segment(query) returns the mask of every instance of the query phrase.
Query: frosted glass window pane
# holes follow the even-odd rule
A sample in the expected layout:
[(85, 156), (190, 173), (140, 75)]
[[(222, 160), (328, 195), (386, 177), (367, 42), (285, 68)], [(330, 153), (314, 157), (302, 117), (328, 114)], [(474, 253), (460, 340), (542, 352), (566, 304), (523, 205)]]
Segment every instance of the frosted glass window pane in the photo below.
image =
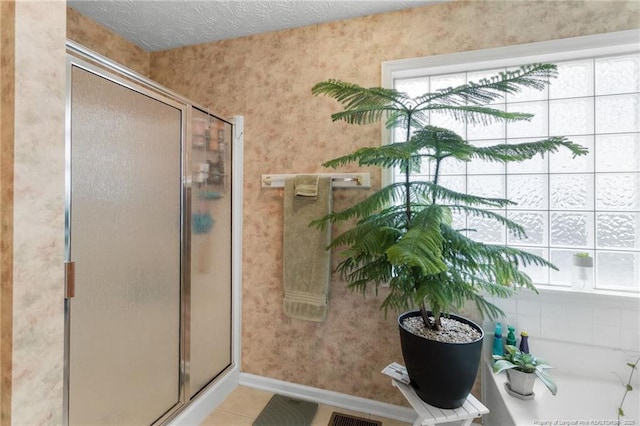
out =
[(407, 137), (405, 131), (399, 128), (397, 128), (393, 130), (393, 141), (396, 142), (406, 142)]
[(498, 175), (496, 176), (479, 176), (469, 177), (467, 181), (468, 193), (473, 195), (490, 198), (505, 198), (505, 175)]
[[(467, 163), (467, 174), (503, 174), (505, 171), (505, 164), (501, 162), (493, 162), (475, 159), (473, 159)], [(493, 140), (489, 141), (474, 141), (470, 143), (477, 147), (485, 147), (494, 145), (504, 143), (504, 140)]]
[[(461, 175), (465, 174), (466, 170), (466, 162), (455, 159), (451, 157), (448, 157), (441, 161), (440, 166), (439, 173), (442, 177), (442, 175)], [(433, 169), (435, 172), (435, 163), (433, 163)]]
[(574, 158), (572, 152), (567, 149), (560, 149), (555, 153), (549, 155), (550, 162), (549, 169), (551, 173), (565, 173), (569, 172), (580, 173), (593, 172), (594, 168), (594, 140), (593, 136), (573, 136), (569, 138), (573, 142), (587, 148), (588, 152), (586, 155), (578, 156)]
[(636, 291), (640, 290), (640, 275), (639, 270), (640, 266), (640, 254), (631, 252), (614, 252), (598, 251), (596, 255), (596, 282), (597, 288), (604, 289), (609, 289), (632, 290)]
[[(533, 283), (541, 283), (545, 284), (548, 283), (548, 278), (549, 268), (545, 266), (527, 265), (529, 266), (523, 267), (518, 268), (527, 274), (531, 278)], [(543, 248), (539, 248), (519, 246), (514, 246), (514, 247), (522, 250), (529, 253), (548, 259), (548, 249)]]
[(429, 78), (420, 77), (418, 78), (408, 79), (396, 80), (395, 85), (395, 89), (400, 92), (405, 92), (408, 96), (413, 97), (417, 97), (429, 92)]
[[(506, 132), (506, 123), (502, 121), (497, 121), (490, 124), (484, 125), (481, 123), (471, 124), (470, 122), (467, 126), (467, 139), (471, 140), (486, 139), (504, 139)], [(504, 111), (506, 106), (502, 105), (493, 105), (492, 108), (497, 110)]]
[(548, 136), (548, 102), (525, 102), (527, 103), (507, 104), (507, 111), (512, 112), (527, 113), (534, 114), (530, 121), (522, 120), (524, 121), (511, 122), (507, 124), (507, 136), (510, 138), (535, 137), (544, 137)]
[(593, 247), (593, 225), (594, 217), (593, 213), (569, 212), (570, 213), (558, 212), (551, 212), (550, 224), (551, 246), (558, 246), (587, 247)]
[(621, 93), (640, 92), (640, 54), (624, 56), (595, 59), (595, 73), (596, 95), (616, 94)]
[(596, 167), (596, 172), (635, 172), (640, 171), (640, 134), (636, 133), (631, 134), (597, 135), (596, 140), (595, 150), (597, 162)]
[(432, 161), (429, 159), (425, 157), (424, 156), (421, 160), (419, 170), (413, 172), (414, 174), (419, 175), (423, 175), (428, 176), (431, 172), (431, 167)]
[[(413, 182), (418, 181), (424, 182), (425, 181), (430, 181), (431, 179), (430, 175), (424, 174), (411, 174), (409, 180)], [(405, 179), (404, 175), (398, 175), (396, 179), (396, 181), (404, 181)]]
[(467, 228), (467, 219), (466, 214), (455, 210), (453, 210), (452, 213), (452, 223), (451, 225), (453, 229), (463, 229)]
[(509, 175), (507, 178), (507, 198), (517, 203), (515, 207), (508, 207), (512, 209), (545, 210), (548, 208), (548, 175)]
[[(499, 69), (488, 70), (476, 71), (467, 73), (467, 82), (472, 82), (480, 85), (482, 79), (488, 79), (501, 73), (505, 71), (504, 67)], [(504, 96), (495, 100), (492, 104), (505, 104)]]
[(471, 231), (468, 233), (469, 237), (477, 241), (480, 241), (486, 243), (493, 243), (504, 244), (506, 236), (505, 227), (500, 223), (494, 220), (480, 217), (468, 216), (468, 227)]
[(593, 95), (594, 78), (593, 73), (593, 60), (584, 60), (558, 63), (558, 78), (552, 79), (549, 90), (551, 99), (589, 96)]
[(467, 82), (472, 82), (480, 84), (481, 80), (490, 78), (501, 73), (505, 71), (503, 67), (490, 70), (473, 71), (467, 73)]
[[(547, 173), (548, 169), (548, 157), (546, 156), (537, 155), (530, 159), (520, 162), (507, 162), (507, 173)], [(541, 139), (536, 138), (531, 139), (511, 139), (507, 142), (510, 144), (516, 144), (534, 142)]]
[[(640, 251), (640, 61), (640, 53), (612, 57), (580, 59), (558, 62), (558, 78), (552, 79), (548, 88), (543, 91), (528, 89), (493, 102), (492, 107), (512, 112), (531, 113), (533, 117), (531, 122), (497, 123), (486, 126), (459, 123), (452, 119), (439, 115), (432, 115), (430, 123), (451, 128), (475, 146), (488, 146), (499, 143), (533, 142), (553, 136), (563, 136), (587, 149), (587, 155), (576, 157), (568, 150), (560, 148), (557, 152), (523, 162), (502, 164), (475, 160), (465, 163), (450, 160), (443, 164), (441, 179), (452, 177), (465, 177), (465, 183), (453, 179), (459, 191), (466, 184), (469, 194), (510, 199), (518, 204), (505, 209), (509, 217), (525, 224), (531, 239), (521, 241), (510, 235), (505, 235), (508, 245), (547, 246), (547, 253), (567, 263), (566, 273), (543, 270), (541, 281), (556, 285), (571, 286), (571, 256), (577, 251), (616, 250)], [(462, 77), (469, 83), (497, 75), (503, 69), (491, 69), (435, 77), (431, 91), (463, 84)], [(482, 222), (481, 235), (489, 241), (499, 240), (497, 231)], [(458, 226), (462, 226), (462, 219), (456, 219)]]
[[(542, 90), (538, 90), (533, 88), (521, 88), (519, 92), (512, 94), (507, 94), (506, 99), (507, 103), (522, 102), (530, 101), (548, 99), (548, 86), (545, 86)], [(513, 70), (518, 68), (511, 68), (508, 70)]]
[(507, 217), (511, 220), (523, 226), (526, 233), (526, 238), (518, 238), (511, 233), (507, 234), (508, 244), (544, 245), (547, 244), (547, 239), (548, 229), (547, 222), (548, 212), (508, 212)]
[(465, 187), (466, 177), (464, 176), (442, 176), (439, 180), (439, 184), (451, 190), (462, 193), (466, 192), (466, 185)]
[(603, 173), (596, 175), (596, 209), (601, 210), (640, 210), (640, 173), (622, 173), (618, 174), (610, 173)]
[(598, 213), (596, 216), (596, 240), (598, 248), (633, 249), (640, 249), (640, 214), (636, 213)]
[(449, 88), (453, 88), (465, 84), (466, 80), (466, 76), (464, 72), (459, 74), (451, 74), (438, 76), (434, 76), (430, 78), (430, 86), (431, 84), (430, 92), (435, 92), (439, 90)]
[(592, 210), (594, 206), (594, 174), (564, 174), (560, 175), (550, 175), (550, 205), (551, 209), (577, 210)]
[(550, 249), (550, 262), (558, 268), (558, 270), (550, 269), (550, 285), (569, 286), (571, 285), (572, 271), (572, 261), (573, 255), (577, 252), (574, 250)]
[(631, 94), (627, 95), (596, 97), (596, 133), (600, 134), (605, 133), (640, 132), (640, 94)]
[(445, 114), (441, 113), (431, 112), (429, 124), (439, 127), (445, 128), (449, 130), (454, 132), (463, 138), (465, 138), (466, 127), (466, 123), (453, 117), (451, 114)]
[(593, 120), (594, 114), (594, 103), (593, 98), (578, 98), (576, 99), (567, 99), (550, 101), (549, 109), (549, 116), (550, 120), (549, 129), (550, 136), (559, 136), (593, 134), (594, 128), (594, 124)]

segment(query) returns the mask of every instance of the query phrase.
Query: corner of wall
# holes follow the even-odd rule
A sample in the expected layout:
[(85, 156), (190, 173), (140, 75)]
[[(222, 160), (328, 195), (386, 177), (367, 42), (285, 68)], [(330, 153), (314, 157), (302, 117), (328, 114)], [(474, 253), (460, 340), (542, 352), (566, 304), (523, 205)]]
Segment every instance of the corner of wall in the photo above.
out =
[(13, 145), (13, 204), (11, 209), (13, 245), (12, 262), (12, 292), (13, 302), (12, 323), (11, 424), (62, 424), (63, 346), (64, 337), (63, 304), (64, 215), (65, 101), (65, 31), (66, 19), (64, 2), (43, 2), (15, 1), (15, 77), (14, 110), (14, 139), (6, 142)]
[(83, 15), (68, 6), (66, 9), (67, 21), (66, 30), (67, 38), (72, 40), (104, 56), (147, 77), (150, 75), (150, 53), (127, 40), (115, 33)]
[(0, 2), (0, 162), (0, 319), (0, 425), (11, 424), (12, 355), (13, 276), (13, 185), (14, 139), (15, 65), (15, 2)]

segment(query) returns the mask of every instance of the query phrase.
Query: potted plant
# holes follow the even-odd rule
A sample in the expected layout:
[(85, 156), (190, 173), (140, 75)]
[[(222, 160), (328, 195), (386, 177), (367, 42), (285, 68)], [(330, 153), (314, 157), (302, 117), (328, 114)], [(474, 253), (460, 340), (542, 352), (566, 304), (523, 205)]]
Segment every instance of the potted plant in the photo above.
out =
[(572, 289), (578, 291), (588, 291), (593, 290), (593, 278), (592, 274), (593, 262), (593, 258), (586, 252), (580, 252), (574, 254), (572, 258)]
[[(378, 87), (365, 88), (353, 83), (331, 80), (318, 83), (312, 89), (313, 94), (330, 96), (342, 104), (345, 109), (332, 115), (332, 119), (354, 124), (367, 124), (385, 119), (386, 127), (401, 135), (399, 142), (358, 149), (352, 153), (326, 162), (323, 166), (336, 168), (355, 161), (358, 165), (397, 168), (403, 180), (384, 187), (367, 198), (342, 211), (332, 213), (311, 223), (318, 226), (354, 220), (355, 224), (332, 240), (329, 248), (347, 247), (337, 269), (350, 288), (366, 293), (369, 288), (388, 284), (388, 293), (381, 305), (384, 311), (419, 308), (398, 317), (403, 357), (413, 386), (420, 398), (429, 404), (444, 408), (456, 408), (464, 403), (476, 378), (484, 333), (478, 325), (454, 314), (468, 300), (474, 302), (481, 314), (494, 318), (503, 314), (500, 309), (486, 300), (485, 295), (508, 297), (522, 286), (535, 290), (530, 277), (519, 268), (528, 265), (554, 266), (543, 258), (512, 247), (478, 242), (472, 238), (473, 230), (453, 224), (454, 214), (463, 214), (498, 221), (516, 236), (525, 236), (523, 227), (493, 210), (513, 204), (509, 199), (485, 197), (458, 192), (441, 185), (440, 172), (443, 160), (450, 158), (462, 161), (476, 159), (501, 162), (521, 161), (566, 147), (576, 155), (586, 154), (586, 149), (562, 137), (553, 137), (535, 142), (476, 147), (451, 130), (429, 124), (429, 112), (436, 112), (473, 123), (487, 124), (497, 121), (530, 120), (531, 114), (502, 111), (487, 105), (524, 87), (542, 89), (556, 73), (556, 65), (534, 64), (479, 81), (422, 95), (414, 98), (396, 90)], [(415, 178), (412, 174), (427, 164), (433, 171), (428, 180)], [(454, 328), (462, 328), (461, 339), (450, 339)]]
[(553, 368), (543, 360), (529, 353), (524, 353), (514, 346), (506, 344), (504, 356), (493, 355), (494, 360), (493, 369), (494, 373), (498, 374), (506, 370), (508, 380), (507, 385), (507, 391), (512, 395), (521, 399), (530, 399), (534, 397), (533, 388), (536, 378), (539, 378), (551, 393), (555, 396), (557, 392), (557, 386), (554, 381), (545, 371), (545, 369)]

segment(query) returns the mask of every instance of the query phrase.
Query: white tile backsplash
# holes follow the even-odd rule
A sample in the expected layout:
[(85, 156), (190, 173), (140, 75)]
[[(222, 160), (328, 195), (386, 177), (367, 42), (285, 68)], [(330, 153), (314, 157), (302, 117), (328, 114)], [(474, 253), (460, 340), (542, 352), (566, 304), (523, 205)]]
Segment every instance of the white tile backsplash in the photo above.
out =
[(541, 306), (539, 301), (525, 300), (517, 300), (517, 314), (524, 315), (539, 316), (540, 314)]
[(591, 305), (581, 304), (567, 304), (566, 307), (566, 320), (584, 323), (591, 323), (593, 318), (593, 308)]
[(621, 314), (620, 309), (612, 308), (600, 308), (596, 313), (593, 319), (594, 323), (597, 323), (601, 325), (605, 325), (619, 327), (621, 322)]
[(616, 348), (620, 346), (620, 327), (613, 325), (602, 325), (594, 324), (592, 328), (592, 343), (595, 345)]
[(640, 346), (640, 334), (638, 329), (624, 328), (620, 328), (620, 347), (625, 350), (637, 351)]
[[(566, 334), (567, 334), (565, 329), (566, 323), (562, 318), (561, 320), (550, 318), (541, 318), (541, 329), (540, 334), (538, 337), (546, 339), (557, 340), (565, 340)], [(533, 341), (529, 344), (532, 345)]]
[(585, 322), (571, 321), (565, 321), (563, 328), (564, 334), (560, 338), (570, 342), (588, 344), (592, 344), (592, 327), (588, 326), (585, 326)]
[(555, 320), (562, 321), (566, 319), (566, 305), (562, 303), (548, 302), (542, 305), (541, 313), (543, 318), (553, 319)]
[(536, 337), (541, 335), (541, 320), (540, 316), (530, 315), (518, 315), (516, 323), (517, 331), (516, 335), (519, 339), (521, 330), (526, 330), (529, 336)]
[(636, 331), (640, 330), (640, 311), (624, 310), (620, 312), (620, 323), (622, 327), (631, 329), (635, 329)]
[(519, 343), (521, 329), (526, 329), (530, 337), (530, 346), (535, 346), (535, 339), (555, 340), (622, 350), (640, 353), (640, 299), (636, 297), (625, 297), (582, 293), (578, 294), (567, 291), (541, 290), (539, 295), (527, 292), (508, 299), (493, 299), (494, 303), (505, 311), (508, 316), (484, 324), (490, 334), (496, 322), (502, 322), (504, 338), (507, 333), (507, 325), (514, 325)]
[(517, 300), (515, 299), (494, 299), (494, 303), (497, 300), (501, 309), (509, 316), (509, 314), (513, 314), (514, 317), (517, 312)]

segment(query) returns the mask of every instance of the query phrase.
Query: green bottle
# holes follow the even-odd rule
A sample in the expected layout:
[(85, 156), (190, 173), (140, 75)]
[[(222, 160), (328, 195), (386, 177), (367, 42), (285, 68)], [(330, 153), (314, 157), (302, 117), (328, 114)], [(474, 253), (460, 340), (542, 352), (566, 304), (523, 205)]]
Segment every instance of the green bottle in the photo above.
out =
[(508, 326), (508, 334), (506, 339), (506, 343), (507, 345), (516, 346), (515, 327), (511, 326)]

